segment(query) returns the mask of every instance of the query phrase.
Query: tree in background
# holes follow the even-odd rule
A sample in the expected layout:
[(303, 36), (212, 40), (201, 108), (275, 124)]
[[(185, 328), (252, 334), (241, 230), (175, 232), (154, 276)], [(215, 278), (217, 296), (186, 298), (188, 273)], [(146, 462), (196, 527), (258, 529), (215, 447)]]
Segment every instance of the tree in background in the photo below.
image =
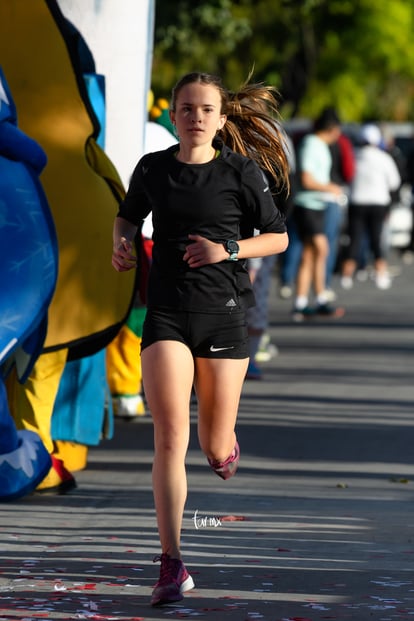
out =
[(280, 91), (284, 117), (316, 116), (324, 105), (334, 105), (346, 121), (360, 121), (365, 119), (414, 120), (414, 46), (412, 42), (414, 0), (395, 0), (388, 2), (373, 0), (174, 0), (156, 0), (155, 42), (152, 87), (157, 96), (168, 97), (175, 81), (185, 72), (199, 70), (220, 74), (228, 88), (237, 89), (254, 67), (254, 80), (272, 84)]

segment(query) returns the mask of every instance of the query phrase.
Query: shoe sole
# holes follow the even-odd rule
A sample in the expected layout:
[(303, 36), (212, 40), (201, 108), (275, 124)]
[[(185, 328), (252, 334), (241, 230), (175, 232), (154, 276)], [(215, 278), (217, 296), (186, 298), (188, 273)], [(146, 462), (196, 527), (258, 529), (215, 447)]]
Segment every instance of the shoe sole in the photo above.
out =
[(156, 600), (151, 600), (151, 606), (156, 607), (170, 604), (175, 603), (183, 599), (183, 593), (184, 593), (195, 588), (195, 584), (190, 574), (185, 581), (181, 584), (179, 593), (175, 595), (168, 598), (160, 598)]
[(180, 589), (180, 593), (183, 593), (193, 589), (195, 586), (194, 582), (190, 574), (187, 579), (182, 583)]
[(334, 312), (326, 314), (322, 313), (316, 313), (318, 317), (326, 318), (329, 319), (333, 319), (342, 318), (345, 314), (345, 309), (343, 308), (336, 308)]
[(292, 314), (292, 321), (296, 323), (300, 323), (311, 320), (317, 317), (327, 319), (337, 319), (342, 318), (345, 314), (345, 309), (341, 308), (337, 308), (333, 313), (325, 313), (327, 314), (317, 312), (317, 311), (313, 314), (305, 315), (298, 313)]

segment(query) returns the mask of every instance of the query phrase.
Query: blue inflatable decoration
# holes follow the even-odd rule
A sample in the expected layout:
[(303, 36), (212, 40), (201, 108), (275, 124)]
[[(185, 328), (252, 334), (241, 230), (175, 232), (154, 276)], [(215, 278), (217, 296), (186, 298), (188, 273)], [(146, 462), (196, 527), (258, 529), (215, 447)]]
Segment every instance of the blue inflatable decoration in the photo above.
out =
[(38, 144), (18, 129), (15, 107), (0, 67), (0, 270), (1, 295), (0, 302), (0, 365), (13, 354), (20, 381), (26, 379), (43, 345), (47, 323), (47, 310), (55, 288), (57, 276), (57, 240), (53, 222), (46, 198), (38, 177), (46, 164), (46, 155)]
[(0, 500), (10, 500), (25, 495), (34, 489), (47, 474), (51, 466), (50, 456), (37, 434), (30, 431), (17, 431), (8, 407), (4, 380), (11, 367), (15, 365), (19, 381), (25, 382), (43, 346), (47, 327), (47, 311), (56, 285), (57, 275), (57, 240), (52, 218), (45, 195), (38, 177), (46, 164), (47, 158), (39, 144), (19, 130), (15, 106), (3, 72), (0, 66)]

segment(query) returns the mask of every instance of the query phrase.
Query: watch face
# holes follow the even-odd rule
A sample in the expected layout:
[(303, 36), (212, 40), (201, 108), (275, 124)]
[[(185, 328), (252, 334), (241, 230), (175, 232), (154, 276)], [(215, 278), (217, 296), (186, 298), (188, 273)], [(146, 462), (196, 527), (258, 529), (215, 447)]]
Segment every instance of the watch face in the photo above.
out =
[(239, 252), (239, 246), (237, 242), (233, 240), (229, 240), (226, 244), (226, 248), (229, 253), (235, 253)]

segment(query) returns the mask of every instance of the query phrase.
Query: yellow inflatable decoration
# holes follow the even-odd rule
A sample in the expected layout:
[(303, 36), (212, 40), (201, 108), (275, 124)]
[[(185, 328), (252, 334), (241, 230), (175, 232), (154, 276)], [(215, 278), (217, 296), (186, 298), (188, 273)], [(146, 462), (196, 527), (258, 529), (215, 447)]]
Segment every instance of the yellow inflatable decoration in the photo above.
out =
[(95, 129), (81, 94), (85, 87), (77, 81), (77, 76), (64, 40), (52, 13), (45, 0), (3, 0), (0, 4), (0, 58), (14, 95), (22, 130), (39, 142), (47, 154), (48, 164), (42, 176), (42, 180), (54, 218), (59, 244), (59, 275), (56, 291), (50, 307), (48, 332), (45, 344), (46, 349), (70, 347), (84, 340), (105, 342), (105, 333), (109, 331), (127, 315), (132, 295), (133, 275), (119, 275), (111, 266), (111, 244), (113, 219), (118, 209), (118, 197), (123, 191), (122, 184), (114, 168), (94, 140)]
[(9, 380), (10, 405), (19, 427), (40, 428), (39, 434), (48, 447), (51, 441), (47, 436), (57, 387), (67, 359), (88, 356), (104, 348), (116, 335), (129, 313), (134, 292), (134, 273), (119, 274), (112, 268), (111, 261), (113, 220), (124, 192), (121, 180), (111, 162), (96, 143), (98, 128), (90, 106), (75, 50), (67, 47), (64, 36), (66, 21), (54, 0), (0, 0), (0, 61), (8, 78), (18, 112), (20, 128), (36, 140), (47, 153), (48, 163), (41, 178), (55, 222), (59, 249), (59, 273), (56, 289), (49, 310), (49, 320), (44, 352), (40, 357), (27, 384), (22, 388), (14, 377)]

